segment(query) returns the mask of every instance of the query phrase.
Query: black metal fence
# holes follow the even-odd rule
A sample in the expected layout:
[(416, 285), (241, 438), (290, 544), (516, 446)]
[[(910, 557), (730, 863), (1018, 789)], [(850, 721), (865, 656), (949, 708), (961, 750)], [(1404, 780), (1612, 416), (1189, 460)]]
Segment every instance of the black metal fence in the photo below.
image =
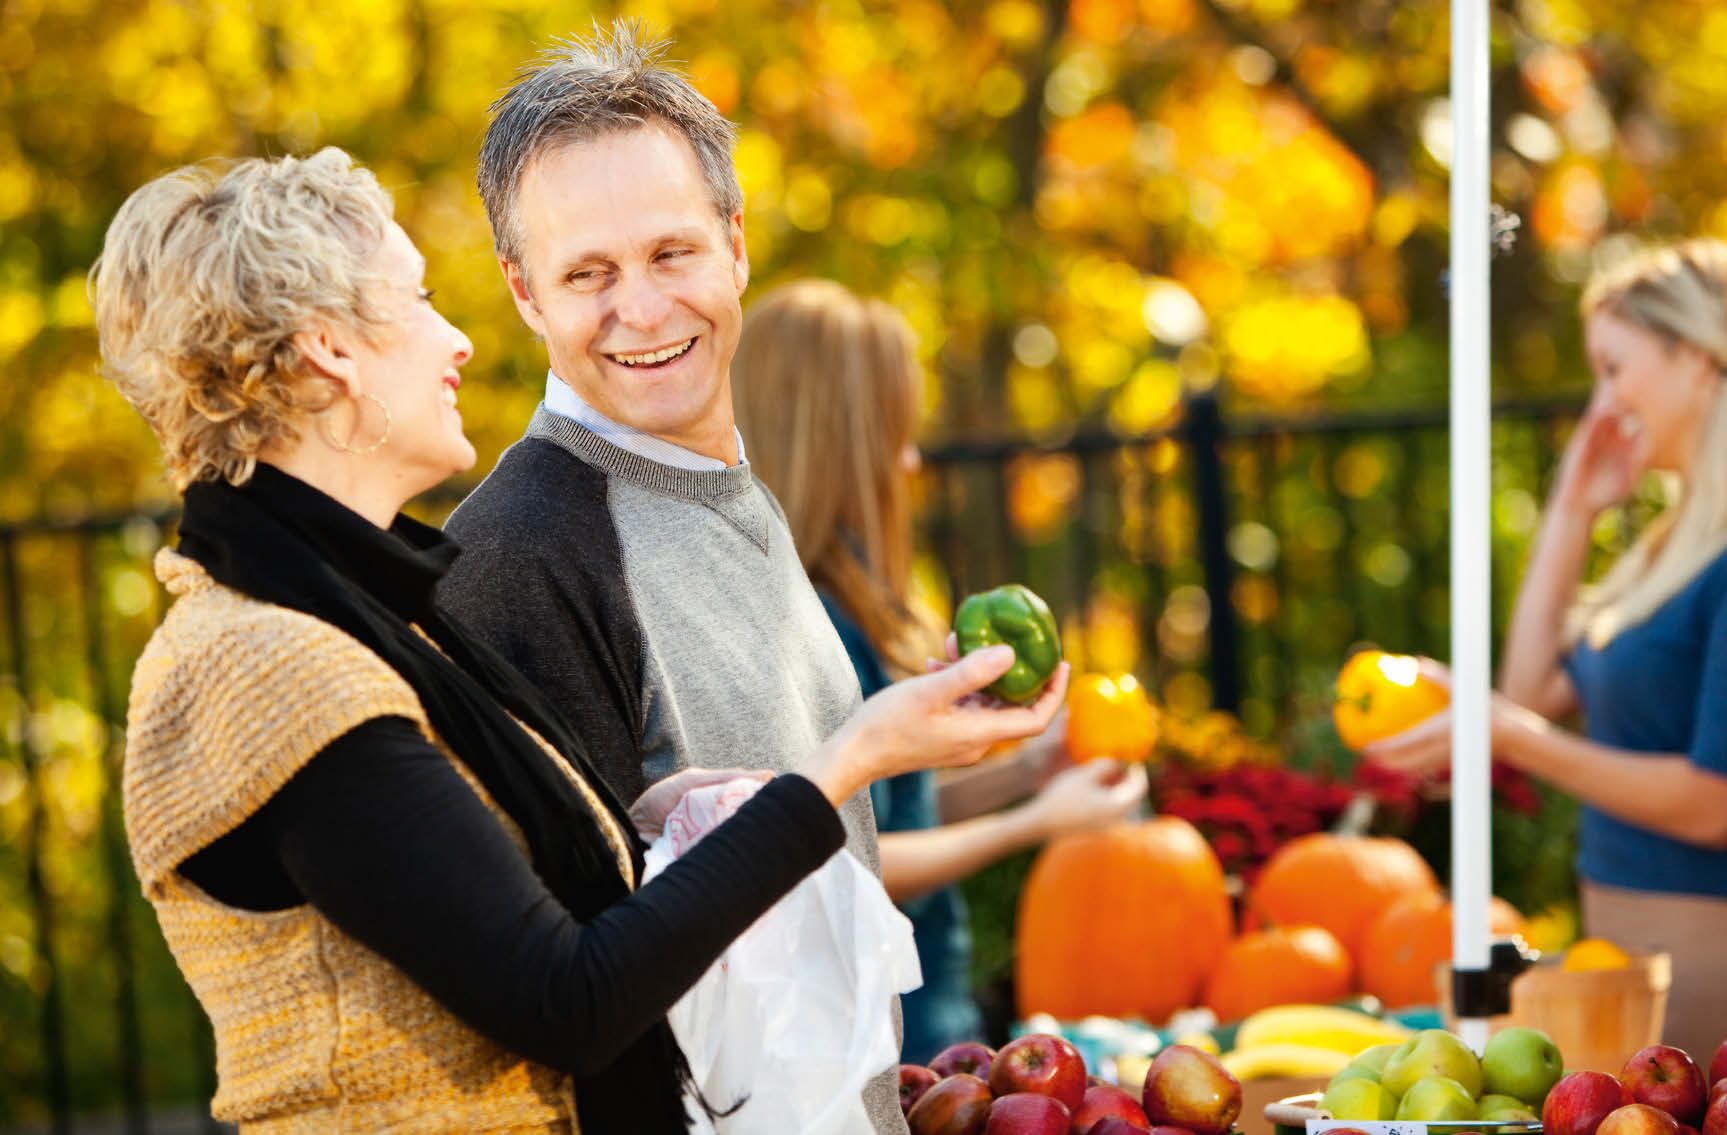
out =
[[(1447, 641), (1447, 447), (1445, 411), (1224, 421), (1210, 399), (1192, 400), (1172, 430), (1133, 438), (1081, 433), (1053, 446), (1013, 442), (950, 445), (927, 455), (921, 516), (933, 574), (955, 595), (1013, 577), (1039, 590), (1063, 616), (1075, 649), (1091, 667), (1131, 669), (1173, 706), (1229, 708), (1260, 736), (1292, 737), (1323, 708), (1324, 691), (1350, 644), (1371, 637), (1398, 648), (1444, 655)], [(213, 1052), (207, 1024), (176, 971), (132, 876), (119, 811), (119, 774), (128, 673), (165, 605), (148, 563), (173, 522), (170, 513), (0, 525), (0, 1129), (162, 1131), (164, 1112), (191, 1116), (189, 1129), (214, 1129), (200, 1109), (214, 1091)], [(1494, 431), (1495, 614), (1501, 620), (1564, 432), (1580, 403), (1571, 398), (1500, 406)]]

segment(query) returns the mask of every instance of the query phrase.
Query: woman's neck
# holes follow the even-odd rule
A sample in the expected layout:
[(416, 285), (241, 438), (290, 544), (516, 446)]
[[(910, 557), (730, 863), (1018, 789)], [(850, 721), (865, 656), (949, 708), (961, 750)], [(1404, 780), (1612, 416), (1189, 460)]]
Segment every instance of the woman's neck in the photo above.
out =
[(260, 454), (260, 459), (315, 488), (381, 528), (389, 528), (405, 503), (420, 491), (406, 485), (402, 475), (360, 460), (353, 456), (330, 452), (314, 440)]

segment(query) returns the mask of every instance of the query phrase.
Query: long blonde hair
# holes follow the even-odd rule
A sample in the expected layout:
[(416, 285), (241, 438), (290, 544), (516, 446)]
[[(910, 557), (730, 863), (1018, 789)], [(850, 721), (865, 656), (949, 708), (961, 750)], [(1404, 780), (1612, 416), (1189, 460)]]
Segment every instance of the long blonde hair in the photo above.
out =
[(922, 375), (912, 330), (898, 310), (881, 301), (861, 298), (836, 282), (811, 279), (784, 286), (762, 296), (747, 311), (732, 368), (734, 407), (751, 465), (784, 506), (801, 560), (812, 581), (840, 604), (892, 668), (904, 673), (920, 669), (930, 647), (927, 626), (910, 603), (911, 545), (910, 483), (900, 457), (914, 437), (920, 414)]
[[(1581, 639), (1600, 650), (1620, 631), (1645, 620), (1727, 547), (1727, 401), (1718, 382), (1679, 501), (1654, 520), (1597, 584), (1583, 590), (1567, 616), (1565, 640), (1569, 646)], [(1687, 342), (1704, 353), (1727, 374), (1727, 243), (1713, 239), (1696, 239), (1675, 245), (1647, 250), (1596, 274), (1585, 288), (1581, 306), (1585, 319), (1601, 311), (1643, 328), (1672, 346)]]

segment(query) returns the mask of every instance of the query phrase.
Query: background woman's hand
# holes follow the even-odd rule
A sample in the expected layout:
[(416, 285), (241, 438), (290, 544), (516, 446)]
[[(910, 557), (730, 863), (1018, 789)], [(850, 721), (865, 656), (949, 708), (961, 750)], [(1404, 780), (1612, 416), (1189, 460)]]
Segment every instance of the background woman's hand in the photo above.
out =
[[(1432, 779), (1450, 767), (1452, 752), (1452, 709), (1448, 707), (1405, 730), (1364, 746), (1361, 756), (1375, 765), (1421, 779)], [(1491, 692), (1489, 716), (1489, 744), (1494, 756), (1513, 756), (1509, 742), (1512, 733), (1520, 729), (1540, 728), (1545, 720), (1496, 690)], [(1452, 684), (1450, 668), (1430, 658), (1419, 659), (1421, 675), (1450, 691)]]
[(647, 788), (629, 808), (629, 817), (643, 839), (650, 843), (662, 833), (665, 819), (687, 792), (697, 788), (744, 778), (766, 782), (774, 775), (768, 771), (736, 768), (722, 769), (689, 768), (675, 773)]
[(1097, 758), (1069, 767), (1056, 774), (1034, 798), (1025, 805), (1027, 817), (1034, 825), (1041, 840), (1070, 832), (1112, 824), (1130, 816), (1144, 801), (1149, 781), (1143, 764), (1125, 764), (1109, 758)]
[(1649, 462), (1648, 435), (1596, 391), (1566, 446), (1555, 482), (1554, 500), (1562, 506), (1572, 508), (1592, 519), (1598, 513), (1629, 498)]
[(931, 673), (897, 682), (868, 699), (813, 757), (806, 771), (836, 805), (875, 780), (919, 769), (961, 766), (976, 762), (992, 744), (1042, 734), (1064, 702), (1070, 667), (1063, 661), (1040, 696), (1029, 705), (1012, 705), (975, 696), (1009, 669), (1014, 660), (1011, 646), (995, 645), (976, 651)]

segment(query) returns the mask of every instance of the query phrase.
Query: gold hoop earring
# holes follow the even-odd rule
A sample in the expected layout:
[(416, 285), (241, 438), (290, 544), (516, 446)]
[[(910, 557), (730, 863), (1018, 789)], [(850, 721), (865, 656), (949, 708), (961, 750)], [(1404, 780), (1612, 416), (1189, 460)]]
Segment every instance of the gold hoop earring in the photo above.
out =
[(324, 421), (326, 438), (333, 447), (343, 452), (354, 455), (369, 455), (384, 445), (389, 438), (393, 422), (389, 408), (380, 398), (369, 392), (361, 392), (360, 397), (376, 402), (383, 414), (385, 423), (383, 433), (377, 441), (363, 448), (354, 448), (351, 443), (345, 444), (336, 439), (327, 418)]

